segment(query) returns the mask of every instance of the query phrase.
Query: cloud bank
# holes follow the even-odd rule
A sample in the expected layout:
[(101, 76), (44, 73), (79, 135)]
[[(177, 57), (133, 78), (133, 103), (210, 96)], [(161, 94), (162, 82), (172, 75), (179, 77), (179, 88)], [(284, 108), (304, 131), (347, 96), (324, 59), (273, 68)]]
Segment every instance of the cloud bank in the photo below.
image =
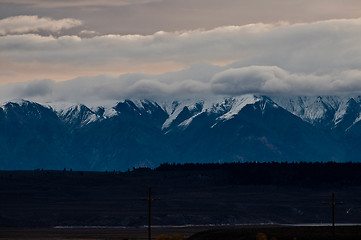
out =
[(137, 4), (162, 1), (160, 0), (101, 0), (103, 1), (95, 0), (82, 0), (70, 1), (48, 0), (2, 0), (3, 4), (4, 3), (29, 4), (33, 5), (37, 7), (45, 8), (66, 7), (73, 7), (102, 6), (123, 6)]
[(22, 34), (26, 33), (43, 31), (52, 32), (58, 32), (64, 29), (69, 29), (81, 25), (82, 23), (80, 20), (68, 18), (64, 19), (56, 20), (49, 18), (40, 18), (37, 16), (15, 16), (7, 18), (0, 20), (0, 35), (15, 34)]
[[(295, 72), (326, 72), (335, 69), (361, 68), (361, 49), (359, 44), (361, 40), (361, 19), (343, 19), (304, 24), (295, 24), (291, 25), (287, 23), (264, 24), (260, 23), (241, 26), (230, 26), (217, 28), (210, 30), (201, 30), (178, 32), (158, 32), (151, 35), (106, 35), (89, 38), (83, 38), (74, 35), (57, 37), (32, 34), (20, 35), (8, 35), (0, 37), (0, 57), (8, 61), (19, 62), (37, 62), (47, 64), (66, 64), (70, 67), (116, 67), (124, 72), (131, 64), (145, 65), (170, 63), (182, 67), (198, 63), (207, 62), (213, 64), (225, 64), (237, 61), (236, 67), (253, 65), (276, 66)], [(55, 26), (54, 31), (66, 25)]]
[(211, 85), (214, 93), (228, 95), (240, 95), (250, 93), (269, 95), (344, 95), (350, 94), (352, 95), (361, 93), (361, 70), (347, 70), (340, 72), (320, 75), (310, 74), (294, 74), (275, 66), (249, 66), (251, 67), (233, 68), (218, 73), (212, 78)]
[[(45, 101), (66, 101), (105, 100), (131, 98), (178, 98), (194, 96), (235, 95), (251, 93), (255, 94), (329, 95), (359, 94), (361, 90), (361, 19), (338, 19), (311, 23), (291, 24), (284, 22), (269, 24), (262, 23), (239, 26), (228, 26), (207, 30), (182, 31), (178, 32), (157, 32), (151, 35), (103, 35), (84, 38), (75, 35), (58, 37), (33, 34), (11, 35), (0, 36), (0, 58), (4, 71), (11, 72), (13, 66), (32, 66), (31, 71), (43, 71), (48, 68), (54, 73), (74, 72), (75, 75), (96, 75), (96, 77), (85, 77), (63, 82), (58, 82), (51, 80), (39, 80), (0, 87), (0, 95), (4, 98), (36, 98)], [(119, 74), (123, 72), (142, 72), (142, 74)], [(186, 70), (167, 73), (174, 68)], [(112, 73), (112, 75), (99, 75), (94, 73)], [(149, 74), (155, 69), (161, 74)]]
[(23, 83), (9, 84), (0, 87), (0, 100), (4, 102), (16, 99), (26, 99), (44, 103), (59, 102), (66, 102), (90, 104), (128, 99), (170, 100), (192, 98), (209, 98), (229, 96), (236, 96), (245, 94), (268, 95), (280, 96), (285, 95), (291, 96), (298, 95), (354, 95), (361, 94), (361, 70), (347, 70), (339, 73), (319, 75), (311, 74), (294, 74), (275, 66), (252, 66), (237, 68), (219, 67), (211, 65), (201, 65), (182, 71), (157, 75), (141, 74), (128, 74), (115, 77), (108, 75), (101, 75), (93, 77), (82, 77), (70, 81), (58, 82), (51, 80), (36, 80)]

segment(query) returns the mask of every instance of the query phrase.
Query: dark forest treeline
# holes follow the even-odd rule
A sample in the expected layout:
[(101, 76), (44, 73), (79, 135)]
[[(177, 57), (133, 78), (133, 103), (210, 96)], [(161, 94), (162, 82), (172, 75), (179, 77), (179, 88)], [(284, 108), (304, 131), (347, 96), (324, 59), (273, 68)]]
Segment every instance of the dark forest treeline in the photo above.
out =
[(178, 183), (180, 180), (184, 183), (194, 184), (198, 183), (214, 185), (274, 185), (327, 186), (361, 186), (361, 163), (349, 162), (345, 163), (327, 162), (294, 162), (290, 163), (284, 162), (268, 162), (264, 163), (252, 162), (243, 163), (237, 162), (232, 163), (197, 163), (175, 164), (165, 163), (154, 169), (146, 168), (134, 168), (125, 172), (116, 171), (116, 170), (102, 172), (74, 171), (65, 169), (61, 171), (36, 169), (31, 171), (0, 171), (0, 178), (4, 180), (27, 178), (39, 178), (47, 177), (54, 178), (54, 180), (65, 177), (69, 179), (78, 179), (96, 181), (112, 181), (120, 178), (125, 181), (130, 180), (130, 181), (144, 179), (150, 182), (163, 182), (166, 184)]
[(361, 185), (361, 163), (349, 162), (345, 163), (327, 162), (294, 162), (290, 163), (284, 162), (272, 162), (260, 163), (256, 162), (240, 163), (207, 163), (203, 164), (199, 163), (177, 164), (163, 164), (154, 170), (157, 172), (187, 172), (200, 173), (222, 179), (230, 184), (245, 185), (253, 184), (258, 185), (345, 185)]

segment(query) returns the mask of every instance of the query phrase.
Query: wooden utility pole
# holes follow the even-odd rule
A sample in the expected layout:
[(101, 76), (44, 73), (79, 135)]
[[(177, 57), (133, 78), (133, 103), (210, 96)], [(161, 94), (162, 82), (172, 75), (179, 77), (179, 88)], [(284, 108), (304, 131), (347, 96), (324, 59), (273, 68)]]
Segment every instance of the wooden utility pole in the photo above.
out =
[(336, 202), (335, 199), (335, 195), (333, 191), (332, 193), (332, 198), (331, 202), (325, 202), (325, 204), (327, 204), (331, 205), (332, 209), (332, 239), (335, 240), (335, 206), (339, 204), (342, 204), (342, 202)]
[(148, 198), (142, 200), (147, 200), (148, 202), (148, 240), (151, 240), (151, 202), (157, 200), (161, 200), (158, 198), (152, 198), (151, 189), (151, 187), (149, 187), (148, 192)]

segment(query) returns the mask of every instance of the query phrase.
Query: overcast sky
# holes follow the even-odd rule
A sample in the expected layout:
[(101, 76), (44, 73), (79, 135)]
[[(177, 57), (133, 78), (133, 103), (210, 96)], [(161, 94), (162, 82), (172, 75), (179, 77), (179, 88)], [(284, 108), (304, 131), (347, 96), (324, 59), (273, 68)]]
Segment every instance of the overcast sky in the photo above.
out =
[(51, 101), (65, 100), (80, 101), (89, 98), (100, 99), (174, 97), (210, 94), (237, 95), (248, 93), (265, 94), (331, 95), (340, 94), (357, 94), (361, 92), (361, 6), (361, 1), (355, 0), (246, 0), (76, 0), (0, 0), (0, 88), (1, 100), (15, 98), (41, 98)]

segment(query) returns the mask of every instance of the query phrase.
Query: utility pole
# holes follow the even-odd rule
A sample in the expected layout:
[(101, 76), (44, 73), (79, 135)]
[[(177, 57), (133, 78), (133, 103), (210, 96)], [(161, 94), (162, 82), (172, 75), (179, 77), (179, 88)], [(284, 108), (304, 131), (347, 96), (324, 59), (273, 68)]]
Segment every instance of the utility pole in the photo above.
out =
[(343, 203), (341, 202), (336, 202), (335, 199), (335, 195), (333, 191), (332, 193), (332, 201), (330, 202), (325, 202), (323, 203), (331, 205), (332, 209), (332, 239), (335, 240), (335, 206)]
[(159, 200), (161, 199), (159, 198), (152, 198), (151, 189), (151, 187), (149, 187), (148, 192), (148, 198), (142, 200), (147, 200), (148, 202), (148, 240), (151, 240), (151, 205), (152, 201)]

